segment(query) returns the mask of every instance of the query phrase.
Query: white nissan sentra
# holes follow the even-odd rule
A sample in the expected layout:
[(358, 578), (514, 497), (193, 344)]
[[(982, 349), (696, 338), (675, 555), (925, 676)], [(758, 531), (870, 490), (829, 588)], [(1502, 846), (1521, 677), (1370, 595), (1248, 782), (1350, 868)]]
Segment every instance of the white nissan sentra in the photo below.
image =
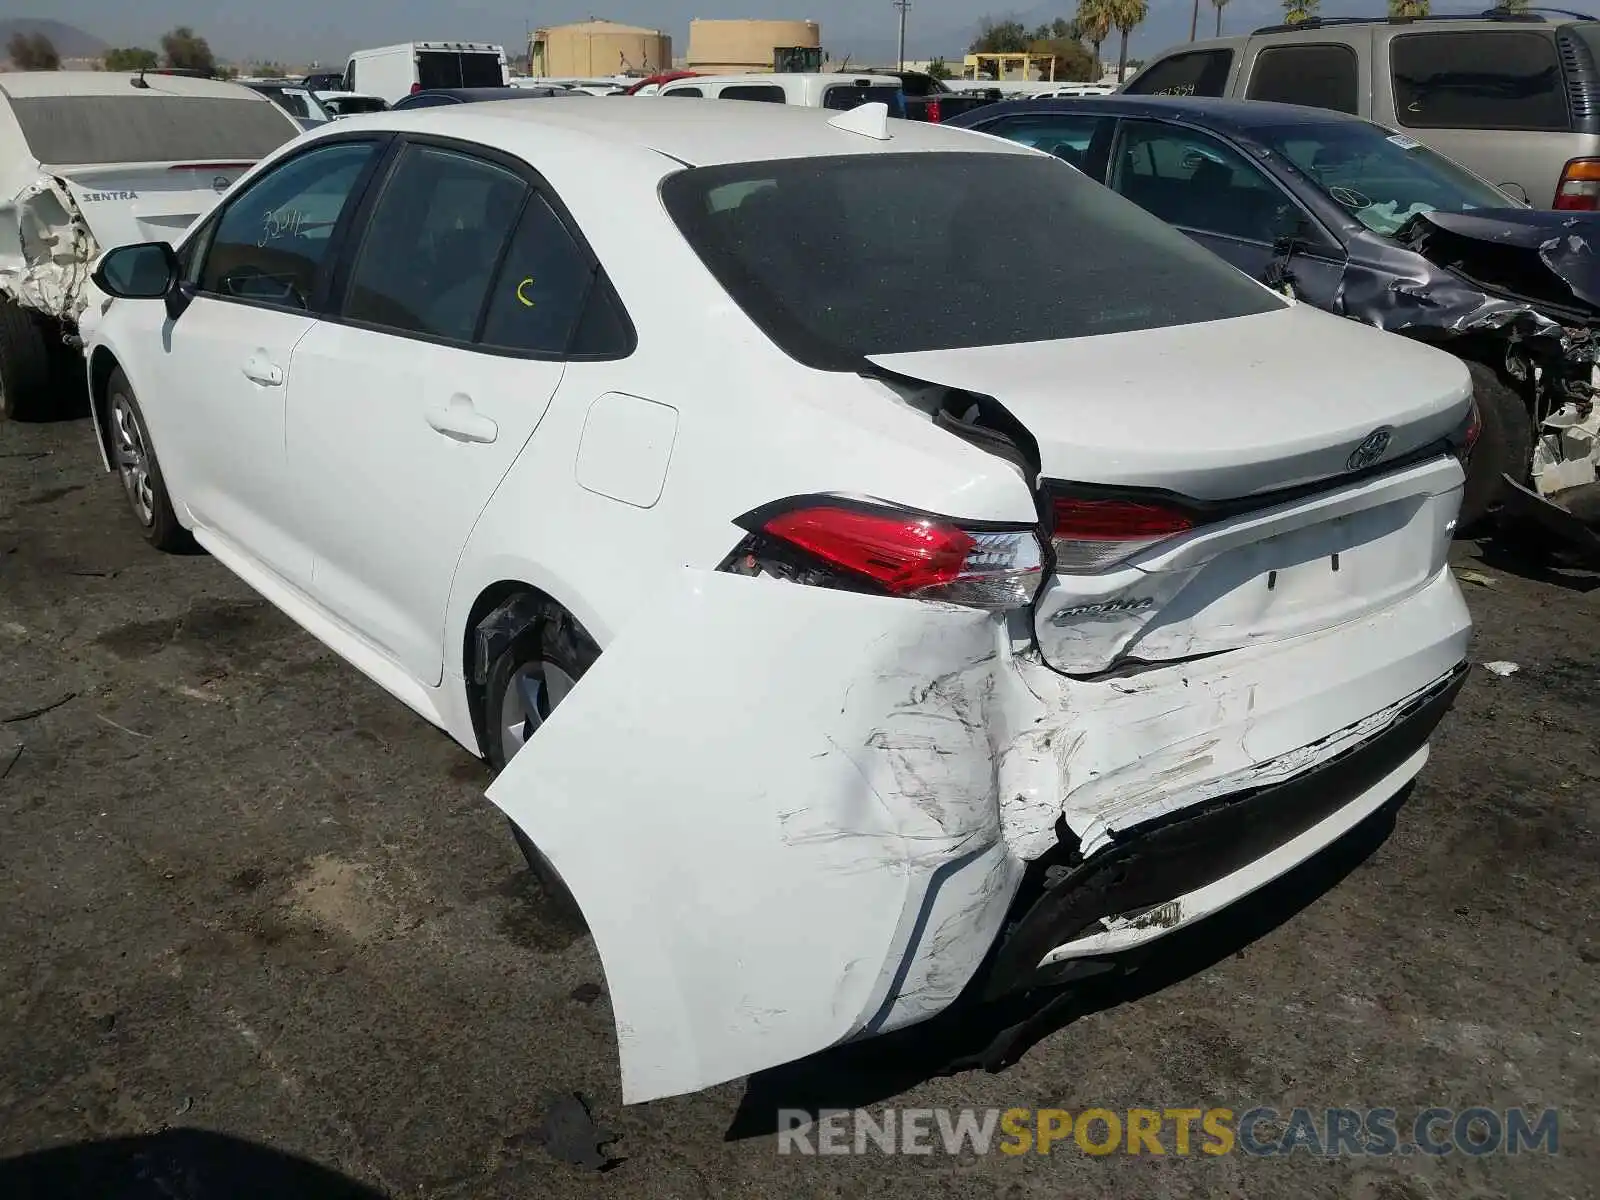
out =
[(1467, 373), (1452, 357), (1282, 299), (1050, 156), (970, 133), (887, 119), (881, 105), (841, 113), (762, 105), (539, 100), (354, 118), (305, 136), (255, 168), (181, 244), (123, 247), (102, 258), (96, 281), (110, 297), (88, 343), (96, 431), (146, 538), (165, 549), (191, 538), (352, 664), (501, 771), (489, 790), (553, 895), (576, 904), (598, 944), (614, 1008), (626, 1100), (689, 1091), (1004, 993), (1056, 983), (1222, 909), (1330, 844), (1415, 777), (1463, 675), (1470, 619), (1446, 562), (1474, 420)]

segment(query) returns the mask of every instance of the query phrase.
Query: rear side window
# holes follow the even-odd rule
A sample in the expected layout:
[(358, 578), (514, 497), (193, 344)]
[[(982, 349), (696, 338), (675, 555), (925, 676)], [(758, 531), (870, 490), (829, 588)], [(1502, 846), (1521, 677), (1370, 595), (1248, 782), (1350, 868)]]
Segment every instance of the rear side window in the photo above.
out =
[(1564, 82), (1553, 40), (1540, 33), (1510, 30), (1410, 33), (1394, 38), (1390, 49), (1397, 117), (1401, 124), (1415, 128), (1467, 128), (1556, 131), (1570, 128)]
[(1061, 339), (1165, 327), (1274, 311), (1283, 302), (1183, 234), (1098, 184), (1039, 154), (971, 152), (854, 154), (687, 169), (670, 176), (660, 188), (664, 203), (683, 235), (729, 295), (775, 343), (797, 360), (820, 369), (857, 370), (864, 356)]
[(1246, 98), (1322, 108), (1353, 114), (1359, 113), (1358, 62), (1353, 48), (1339, 44), (1275, 46), (1261, 51), (1255, 61)]
[(10, 105), (31, 153), (39, 162), (54, 165), (87, 165), (130, 162), (253, 161), (268, 154), (301, 132), (293, 120), (268, 99), (249, 92), (240, 98), (155, 96), (135, 92), (128, 96), (69, 95), (10, 99)]
[(1220, 97), (1224, 95), (1232, 63), (1233, 51), (1226, 48), (1180, 53), (1158, 61), (1129, 83), (1124, 90), (1127, 94), (1144, 95), (1200, 96)]
[(532, 196), (508, 250), (489, 301), (482, 339), (483, 345), (556, 356), (566, 353), (596, 274), (563, 224), (541, 195)]
[(733, 85), (725, 87), (719, 92), (719, 98), (776, 103), (786, 103), (786, 96), (782, 87), (777, 85), (761, 84), (759, 85)]
[(661, 91), (661, 95), (670, 98), (700, 98), (703, 94), (701, 88), (694, 86)]
[(389, 177), (371, 216), (352, 277), (344, 312), (352, 320), (454, 341), (471, 341), (501, 254), (521, 214), (529, 188), (519, 176), (490, 162), (436, 147), (409, 146)]
[(982, 132), (1000, 136), (1051, 154), (1082, 170), (1091, 169), (1090, 147), (1097, 135), (1106, 134), (1112, 118), (1060, 112), (1026, 114), (1004, 117), (981, 126)]

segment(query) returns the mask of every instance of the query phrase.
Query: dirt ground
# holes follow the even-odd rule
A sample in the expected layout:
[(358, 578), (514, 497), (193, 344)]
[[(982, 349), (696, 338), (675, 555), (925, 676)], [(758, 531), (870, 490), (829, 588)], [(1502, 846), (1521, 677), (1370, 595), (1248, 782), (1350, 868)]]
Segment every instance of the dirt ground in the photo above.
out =
[[(1142, 974), (1100, 985), (1008, 1070), (931, 1074), (950, 1049), (932, 1035), (873, 1053), (845, 1051), (688, 1097), (623, 1108), (603, 973), (590, 939), (552, 914), (483, 791), (485, 768), (300, 631), (208, 557), (164, 557), (144, 547), (82, 421), (0, 427), (0, 1160), (0, 1194), (68, 1195), (60, 1181), (128, 1168), (152, 1196), (857, 1196), (1339, 1197), (1357, 1200), (1600, 1195), (1600, 1009), (1594, 917), (1600, 897), (1600, 576), (1535, 569), (1468, 542), (1456, 548), (1477, 627), (1472, 660), (1520, 663), (1508, 678), (1476, 665), (1416, 789), (1325, 857), (1226, 917), (1178, 935)], [(1559, 1153), (1327, 1158), (1082, 1153), (811, 1157), (777, 1153), (778, 1108), (1089, 1107), (1427, 1108), (1560, 1109)], [(583, 1125), (574, 1092), (615, 1137), (603, 1172), (563, 1160), (561, 1120)]]

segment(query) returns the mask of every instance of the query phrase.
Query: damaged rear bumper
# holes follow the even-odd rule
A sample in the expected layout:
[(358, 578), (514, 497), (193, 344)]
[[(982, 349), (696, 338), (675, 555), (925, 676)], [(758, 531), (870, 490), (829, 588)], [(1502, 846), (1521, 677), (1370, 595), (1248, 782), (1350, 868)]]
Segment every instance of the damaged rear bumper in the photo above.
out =
[[(1014, 617), (687, 569), (608, 644), (595, 665), (488, 793), (546, 854), (584, 912), (604, 965), (615, 1014), (626, 1102), (686, 1092), (931, 1017), (951, 1006), (1002, 953), (1021, 987), (1051, 954), (1102, 953), (1159, 936), (1251, 889), (1327, 844), (1421, 769), (1427, 721), (1411, 713), (1419, 698), (1436, 721), (1435, 693), (1464, 659), (1471, 621), (1448, 568), (1387, 608), (1319, 632), (1094, 681), (1065, 678), (1031, 656)], [(1074, 889), (1087, 897), (1076, 929), (1042, 918), (1006, 931), (1029, 865), (1066, 846), (1087, 869)], [(1240, 825), (1262, 828), (1266, 843), (1247, 840), (1255, 874), (1239, 875), (1215, 843)], [(1106, 882), (1119, 871), (1133, 879), (1136, 852), (1164, 864), (1152, 891)]]
[(1078, 959), (1129, 951), (1215, 913), (1274, 880), (1342, 836), (1395, 795), (1426, 761), (1428, 737), (1449, 709), (1468, 672), (1464, 663), (1426, 688), (1357, 727), (1360, 738), (1329, 759), (1283, 781), (1227, 795), (1174, 812), (1117, 836), (1109, 847), (1089, 859), (1068, 866), (1037, 862), (1029, 870), (1049, 880), (1002, 935), (975, 988), (983, 999), (1061, 981)]

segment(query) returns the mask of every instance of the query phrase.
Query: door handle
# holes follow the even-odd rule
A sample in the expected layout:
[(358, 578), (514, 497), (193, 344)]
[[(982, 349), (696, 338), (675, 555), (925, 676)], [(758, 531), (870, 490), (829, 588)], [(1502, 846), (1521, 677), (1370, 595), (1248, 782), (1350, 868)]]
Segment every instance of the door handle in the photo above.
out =
[(282, 386), (284, 379), (283, 371), (281, 367), (271, 362), (261, 354), (254, 354), (242, 364), (242, 372), (249, 379), (258, 384), (265, 386)]
[(427, 411), (426, 418), (430, 426), (436, 431), (456, 441), (472, 443), (493, 443), (498, 435), (498, 424), (487, 416), (477, 413), (470, 397), (459, 393), (451, 397), (447, 405), (432, 408)]

